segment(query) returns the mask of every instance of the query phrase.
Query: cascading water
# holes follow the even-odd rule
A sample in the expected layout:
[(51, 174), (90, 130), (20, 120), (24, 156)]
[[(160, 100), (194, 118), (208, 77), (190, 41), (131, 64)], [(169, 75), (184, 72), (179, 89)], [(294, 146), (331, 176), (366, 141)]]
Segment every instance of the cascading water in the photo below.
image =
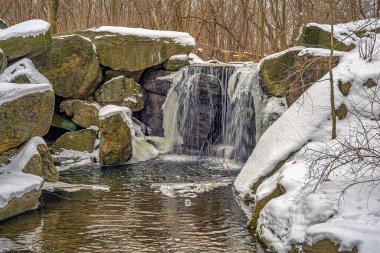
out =
[[(261, 88), (256, 64), (243, 65), (211, 64), (190, 65), (175, 74), (172, 85), (163, 108), (164, 112), (164, 128), (167, 147), (165, 152), (185, 153), (195, 155), (215, 155), (239, 161), (245, 161), (249, 156), (263, 132), (282, 112), (282, 98), (268, 98), (263, 92)], [(267, 108), (270, 103), (272, 108)]]

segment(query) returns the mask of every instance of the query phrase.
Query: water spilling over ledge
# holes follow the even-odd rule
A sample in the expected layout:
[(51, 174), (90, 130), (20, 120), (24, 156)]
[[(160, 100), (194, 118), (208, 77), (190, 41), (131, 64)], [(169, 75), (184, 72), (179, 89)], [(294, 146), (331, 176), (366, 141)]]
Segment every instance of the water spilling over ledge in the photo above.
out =
[[(164, 122), (165, 136), (169, 144), (169, 150), (180, 154), (184, 153), (194, 155), (214, 155), (238, 161), (245, 161), (250, 155), (262, 133), (282, 113), (278, 109), (285, 104), (279, 99), (266, 97), (260, 86), (258, 72), (256, 64), (245, 65), (231, 64), (198, 64), (186, 67), (177, 73), (174, 78), (173, 84), (168, 94), (164, 107)], [(271, 100), (278, 104), (268, 111), (267, 106)]]

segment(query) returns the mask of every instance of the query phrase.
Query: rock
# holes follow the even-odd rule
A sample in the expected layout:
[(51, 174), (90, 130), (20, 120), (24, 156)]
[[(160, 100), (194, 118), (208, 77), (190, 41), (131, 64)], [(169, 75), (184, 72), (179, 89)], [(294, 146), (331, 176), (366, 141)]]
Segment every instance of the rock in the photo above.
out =
[(73, 132), (68, 132), (64, 134), (59, 138), (55, 142), (52, 147), (53, 150), (57, 151), (61, 149), (68, 150), (72, 150), (84, 152), (86, 151), (90, 153), (94, 150), (94, 146), (96, 138), (96, 131), (93, 129), (85, 129)]
[(140, 71), (153, 66), (161, 64), (168, 60), (171, 56), (179, 54), (189, 54), (193, 49), (195, 45), (194, 40), (191, 36), (185, 33), (158, 31), (120, 27), (100, 27), (92, 29), (76, 32), (90, 38), (96, 46), (99, 54), (99, 59), (101, 64), (114, 70), (135, 71)]
[(163, 114), (162, 107), (165, 102), (166, 98), (166, 96), (159, 95), (154, 93), (146, 92), (145, 105), (144, 109), (141, 112), (141, 119), (148, 127), (148, 131), (149, 135), (160, 136), (164, 136), (163, 121)]
[(105, 104), (111, 104), (128, 107), (133, 111), (141, 111), (144, 107), (144, 99), (143, 91), (140, 85), (130, 78), (126, 78), (122, 76), (120, 76), (110, 80), (105, 83), (96, 91), (95, 96), (95, 100), (100, 103)]
[(155, 93), (161, 95), (166, 96), (171, 86), (173, 80), (171, 74), (172, 72), (164, 70), (159, 70), (149, 69), (145, 71), (141, 77), (141, 81), (140, 82), (144, 88), (146, 90), (152, 93)]
[[(330, 49), (331, 47), (330, 39), (331, 33), (328, 31), (322, 29), (318, 26), (311, 24), (310, 24), (305, 27), (302, 30), (301, 34), (296, 42), (296, 45), (315, 48), (317, 47), (320, 48)], [(348, 51), (352, 50), (355, 46), (354, 44), (349, 44), (347, 45), (346, 43), (334, 38), (334, 44), (335, 50), (342, 51)], [(345, 35), (348, 36), (349, 34)], [(345, 37), (344, 34), (343, 37)]]
[(336, 116), (337, 116), (339, 120), (343, 120), (347, 115), (347, 112), (348, 110), (345, 104), (343, 102), (336, 111)]
[(34, 136), (44, 136), (49, 130), (52, 120), (54, 109), (54, 105), (55, 97), (50, 84), (2, 84), (0, 86), (3, 94), (0, 92), (0, 147), (0, 153), (12, 148), (16, 147), (27, 141)]
[(50, 24), (42, 20), (31, 20), (18, 24), (2, 30), (0, 30), (0, 47), (3, 51), (9, 61), (17, 59), (23, 57), (28, 57), (28, 58), (40, 55), (46, 52), (51, 48), (52, 40), (50, 29)]
[(0, 48), (0, 74), (3, 73), (3, 72), (7, 66), (7, 59), (2, 50)]
[(0, 19), (0, 29), (4, 29), (8, 28), (8, 25), (4, 20)]
[(341, 92), (344, 96), (347, 96), (349, 93), (351, 87), (351, 83), (350, 82), (342, 83), (340, 80), (338, 86)]
[(133, 78), (135, 82), (139, 83), (140, 79), (141, 76), (144, 71), (142, 70), (133, 72), (125, 71), (119, 71), (110, 69), (105, 72), (104, 82), (105, 80), (105, 82), (110, 80), (116, 77), (123, 76), (127, 78)]
[(181, 54), (183, 55), (175, 55), (171, 57), (164, 63), (164, 67), (166, 70), (173, 71), (177, 71), (183, 67), (184, 67), (190, 64), (189, 60), (186, 54)]
[(100, 107), (97, 103), (93, 102), (93, 103), (87, 101), (76, 99), (64, 100), (60, 105), (60, 111), (70, 117), (72, 116), (72, 121), (83, 128), (87, 128), (91, 126), (99, 126), (99, 111)]
[(133, 130), (131, 116), (131, 112), (129, 108), (110, 105), (103, 107), (99, 112), (100, 122), (99, 137), (100, 135), (99, 156), (99, 161), (101, 165), (113, 165), (122, 164), (128, 162), (132, 155), (132, 135), (134, 135)]
[(67, 130), (72, 132), (77, 130), (78, 128), (78, 126), (74, 123), (68, 119), (56, 113), (54, 113), (52, 121), (51, 126)]
[(99, 66), (99, 62), (96, 51), (93, 44), (88, 39), (78, 35), (71, 35), (67, 36), (53, 37), (52, 50), (40, 56), (32, 58), (33, 63), (40, 72), (47, 77), (52, 84), (56, 95), (67, 98), (86, 98), (93, 94), (101, 80), (101, 70)]
[(1, 166), (1, 165), (6, 164), (10, 162), (12, 157), (16, 155), (18, 150), (17, 148), (12, 148), (14, 149), (10, 149), (4, 152), (0, 153), (0, 168)]
[(304, 243), (302, 245), (302, 250), (306, 253), (322, 253), (320, 252), (327, 253), (339, 253), (337, 252), (344, 253), (358, 253), (358, 251), (357, 247), (355, 247), (350, 251), (339, 251), (340, 245), (329, 240), (325, 239), (324, 240), (320, 240), (315, 243), (314, 243), (311, 245)]
[[(302, 51), (298, 48), (292, 48), (281, 53), (276, 57), (268, 57), (262, 61), (259, 73), (264, 91), (271, 96), (280, 97), (285, 97), (288, 106), (292, 105), (309, 87), (325, 75), (329, 71), (328, 62), (328, 56), (316, 55), (313, 52), (303, 51), (302, 55), (298, 54)], [(333, 68), (339, 63), (339, 56), (333, 56)]]
[(371, 79), (368, 79), (364, 85), (365, 87), (370, 88), (377, 86), (377, 84), (374, 80), (370, 78)]
[(41, 137), (33, 137), (28, 143), (20, 152), (19, 155), (20, 159), (25, 159), (29, 154), (33, 154), (28, 160), (22, 170), (25, 173), (27, 173), (42, 177), (45, 181), (52, 182), (57, 182), (59, 177), (58, 172), (54, 164), (53, 159), (45, 142)]

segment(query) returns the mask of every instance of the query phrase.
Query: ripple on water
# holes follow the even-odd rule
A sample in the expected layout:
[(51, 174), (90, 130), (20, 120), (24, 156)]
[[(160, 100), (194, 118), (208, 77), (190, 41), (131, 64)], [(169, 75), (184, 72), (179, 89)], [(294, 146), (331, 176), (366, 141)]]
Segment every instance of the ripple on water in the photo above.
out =
[[(107, 185), (111, 187), (110, 192), (98, 191), (86, 191), (70, 193), (60, 193), (64, 198), (53, 195), (45, 195), (45, 207), (1, 224), (0, 229), (0, 252), (196, 252), (259, 252), (251, 234), (244, 227), (247, 219), (235, 201), (230, 183), (239, 171), (223, 169), (221, 164), (210, 159), (185, 160), (175, 161), (172, 157), (169, 159), (158, 159), (151, 161), (117, 168), (103, 169), (84, 167), (62, 172), (62, 180), (69, 183), (77, 183)], [(175, 189), (171, 197), (161, 193), (160, 188), (168, 184)], [(196, 196), (189, 197), (190, 192)]]

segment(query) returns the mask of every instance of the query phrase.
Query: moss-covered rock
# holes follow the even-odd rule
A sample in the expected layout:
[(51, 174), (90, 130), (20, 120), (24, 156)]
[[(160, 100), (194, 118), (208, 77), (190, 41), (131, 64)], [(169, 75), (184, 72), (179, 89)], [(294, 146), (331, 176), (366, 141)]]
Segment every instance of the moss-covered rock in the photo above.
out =
[(68, 150), (72, 150), (84, 152), (86, 151), (91, 153), (94, 149), (94, 145), (96, 138), (96, 131), (92, 129), (84, 129), (78, 131), (65, 133), (59, 138), (55, 142), (52, 147), (53, 150), (57, 151), (61, 149)]
[(66, 114), (67, 116), (72, 117), (72, 121), (78, 125), (82, 127), (87, 128), (91, 126), (99, 126), (99, 105), (87, 101), (76, 99), (64, 100), (60, 105), (60, 111)]
[(144, 107), (144, 98), (143, 91), (142, 87), (131, 78), (125, 78), (124, 76), (120, 76), (110, 80), (105, 83), (96, 91), (95, 96), (95, 100), (100, 103), (105, 104), (111, 104), (120, 106), (124, 106), (129, 108), (133, 111), (141, 111)]
[(110, 80), (116, 77), (123, 76), (127, 78), (131, 78), (135, 80), (135, 82), (139, 83), (140, 79), (141, 76), (144, 71), (143, 70), (131, 72), (129, 71), (119, 71), (110, 69), (105, 72), (104, 80), (105, 82)]
[(350, 251), (339, 251), (340, 246), (337, 244), (329, 240), (325, 239), (326, 240), (321, 240), (311, 245), (309, 245), (306, 243), (305, 242), (302, 246), (303, 251), (306, 253), (339, 253), (358, 253), (358, 249), (356, 247), (354, 248)]
[(177, 55), (170, 57), (164, 64), (164, 68), (169, 71), (177, 71), (183, 67), (188, 66), (190, 63), (188, 58), (187, 55)]
[(100, 81), (99, 76), (100, 71), (99, 62), (96, 51), (93, 44), (88, 39), (78, 35), (71, 35), (69, 36), (54, 37), (51, 50), (40, 56), (32, 58), (34, 64), (38, 71), (48, 78), (53, 85), (53, 89), (57, 95), (68, 98), (85, 98), (92, 95)]
[(370, 78), (370, 79), (367, 80), (364, 84), (365, 87), (370, 88), (377, 86), (377, 84), (374, 80)]
[(76, 33), (90, 38), (96, 46), (99, 54), (99, 59), (101, 64), (114, 70), (137, 71), (143, 70), (150, 67), (161, 64), (168, 60), (171, 56), (179, 54), (188, 54), (193, 50), (194, 46), (192, 45), (184, 45), (172, 38), (151, 38), (147, 36), (125, 35), (118, 33), (108, 32), (102, 31), (86, 30), (77, 32)]
[(47, 91), (33, 93), (25, 95), (11, 101), (1, 104), (0, 107), (0, 153), (7, 150), (18, 146), (35, 136), (44, 136), (49, 130), (52, 120), (54, 109), (54, 104), (55, 98), (54, 93), (50, 90), (45, 90)]
[(7, 59), (2, 50), (0, 48), (0, 74), (4, 71), (7, 66)]
[(68, 119), (56, 113), (54, 113), (52, 121), (51, 126), (69, 131), (73, 132), (74, 131), (78, 130), (78, 126), (75, 123)]
[[(330, 38), (331, 34), (330, 32), (322, 29), (319, 26), (309, 25), (305, 27), (302, 30), (301, 34), (296, 42), (296, 46), (297, 45), (316, 48), (314, 47), (329, 49), (331, 48)], [(335, 50), (344, 51), (348, 51), (352, 50), (355, 46), (354, 44), (350, 44), (348, 45), (334, 38), (334, 48)]]
[(348, 95), (352, 85), (351, 84), (350, 82), (344, 82), (346, 83), (339, 82), (338, 86), (341, 92), (344, 96), (347, 96)]
[(58, 172), (54, 164), (54, 162), (48, 148), (45, 143), (39, 143), (36, 148), (38, 152), (34, 154), (28, 161), (23, 169), (23, 172), (26, 173), (33, 174), (42, 177), (45, 181), (52, 182), (57, 182), (59, 177)]
[[(288, 106), (292, 105), (309, 87), (329, 72), (329, 57), (321, 56), (306, 52), (300, 55), (300, 51), (295, 48), (284, 52), (275, 57), (269, 57), (262, 62), (259, 73), (261, 79), (261, 83), (266, 93), (272, 96), (281, 97), (285, 97), (287, 102)], [(339, 62), (340, 57), (334, 56), (333, 59), (333, 67), (335, 67)]]
[(38, 200), (41, 195), (41, 190), (33, 190), (25, 194), (20, 197), (15, 197), (10, 200), (5, 207), (0, 208), (0, 221), (2, 221), (13, 217), (23, 213), (30, 210), (35, 209), (38, 204)]
[(8, 28), (8, 25), (4, 20), (0, 19), (0, 29), (4, 29)]
[(105, 165), (114, 165), (126, 163), (132, 156), (132, 140), (131, 131), (127, 124), (124, 120), (121, 114), (118, 113), (107, 117), (100, 120), (100, 127), (99, 134), (100, 138), (99, 153), (99, 160), (100, 164)]
[[(13, 36), (8, 38), (4, 40), (0, 40), (0, 47), (3, 51), (9, 61), (24, 57), (30, 58), (36, 56), (40, 55), (50, 50), (52, 43), (52, 39), (50, 29), (45, 32), (38, 35), (22, 36)], [(11, 27), (3, 30), (4, 31), (10, 29), (14, 29)]]
[(347, 115), (348, 110), (345, 104), (343, 102), (336, 111), (336, 116), (337, 116), (339, 120), (343, 120)]

